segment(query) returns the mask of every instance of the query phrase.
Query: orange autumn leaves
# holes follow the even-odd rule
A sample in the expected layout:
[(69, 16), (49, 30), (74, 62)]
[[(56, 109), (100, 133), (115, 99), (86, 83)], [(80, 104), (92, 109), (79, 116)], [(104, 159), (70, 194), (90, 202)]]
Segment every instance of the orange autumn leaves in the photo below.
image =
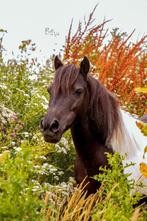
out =
[(142, 175), (146, 178), (147, 178), (147, 164), (143, 163), (140, 163), (140, 171)]
[(85, 56), (89, 58), (91, 65), (91, 73), (99, 79), (108, 89), (116, 94), (119, 98), (121, 105), (125, 106), (125, 109), (132, 113), (142, 115), (145, 113), (145, 101), (147, 98), (147, 93), (140, 93), (134, 89), (139, 88), (145, 88), (145, 81), (147, 73), (147, 55), (145, 51), (145, 43), (147, 36), (143, 37), (135, 43), (131, 43), (131, 38), (134, 33), (134, 30), (129, 36), (125, 33), (120, 33), (118, 29), (114, 29), (110, 32), (106, 27), (109, 21), (105, 21), (97, 25), (93, 25), (93, 16), (96, 9), (95, 7), (94, 9), (90, 14), (87, 20), (84, 21), (84, 23), (80, 22), (76, 32), (72, 35), (72, 24), (71, 24), (68, 35), (66, 41), (64, 52), (64, 58), (66, 62), (72, 63), (71, 62), (78, 65), (81, 59)]
[[(109, 21), (104, 21), (100, 24), (96, 25), (93, 25), (93, 18), (96, 7), (90, 14), (86, 22), (84, 19), (84, 23), (80, 22), (76, 31), (73, 35), (72, 32), (72, 22), (69, 29), (64, 50), (64, 60), (70, 63), (79, 64), (80, 60), (85, 56), (89, 58), (91, 65), (91, 73), (103, 83), (108, 89), (116, 94), (119, 98), (120, 103), (124, 108), (130, 112), (141, 116), (146, 113), (146, 109), (145, 105), (147, 98), (146, 88), (147, 66), (147, 54), (145, 48), (145, 43), (147, 39), (147, 35), (143, 37), (135, 43), (131, 43), (131, 38), (134, 34), (134, 30), (129, 36), (125, 33), (120, 33), (118, 28), (112, 30), (109, 35), (109, 40), (108, 35), (109, 31), (106, 27)], [(140, 166), (140, 170), (143, 176), (147, 177), (147, 164), (141, 162)], [(145, 129), (139, 122), (138, 125), (142, 132), (147, 131), (147, 125)], [(145, 150), (146, 153), (146, 147)]]
[[(142, 123), (144, 122), (139, 121), (137, 122), (136, 123), (136, 124), (138, 127), (142, 132), (146, 137), (147, 135), (147, 124)], [(144, 162), (140, 163), (140, 171), (142, 175), (146, 178), (147, 178), (147, 163), (142, 163)], [(147, 145), (144, 149), (144, 153), (143, 157), (144, 159), (147, 152)]]

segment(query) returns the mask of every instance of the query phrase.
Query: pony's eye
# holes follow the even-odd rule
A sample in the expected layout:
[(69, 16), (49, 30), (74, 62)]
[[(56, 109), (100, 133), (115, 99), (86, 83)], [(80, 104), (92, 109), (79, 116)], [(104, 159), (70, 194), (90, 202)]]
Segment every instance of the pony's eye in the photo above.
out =
[(81, 95), (83, 91), (82, 88), (79, 88), (74, 91), (74, 95), (79, 96)]

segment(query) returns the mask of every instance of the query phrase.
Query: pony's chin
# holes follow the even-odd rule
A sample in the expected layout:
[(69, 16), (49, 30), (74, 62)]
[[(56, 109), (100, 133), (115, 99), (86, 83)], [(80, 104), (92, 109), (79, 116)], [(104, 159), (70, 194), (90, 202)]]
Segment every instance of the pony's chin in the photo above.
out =
[(60, 141), (61, 137), (61, 136), (52, 137), (48, 136), (44, 136), (44, 138), (45, 142), (52, 143), (56, 143)]

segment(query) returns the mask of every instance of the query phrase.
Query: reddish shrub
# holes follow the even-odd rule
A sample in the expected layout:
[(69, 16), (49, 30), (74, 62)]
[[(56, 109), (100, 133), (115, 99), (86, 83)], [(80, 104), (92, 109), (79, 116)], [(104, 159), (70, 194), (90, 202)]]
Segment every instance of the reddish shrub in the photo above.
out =
[(89, 58), (92, 66), (91, 69), (92, 74), (99, 78), (100, 81), (111, 91), (115, 93), (119, 97), (121, 105), (131, 112), (137, 114), (142, 115), (145, 111), (145, 101), (147, 97), (146, 94), (138, 94), (134, 91), (136, 87), (141, 87), (145, 86), (145, 78), (147, 66), (147, 55), (144, 50), (145, 40), (147, 36), (142, 37), (139, 41), (133, 44), (130, 41), (131, 36), (133, 35), (134, 31), (128, 36), (126, 33), (118, 33), (118, 29), (114, 29), (111, 33), (110, 41), (107, 38), (108, 30), (105, 29), (105, 25), (110, 21), (103, 21), (100, 25), (92, 26), (94, 20), (93, 17), (96, 8), (91, 12), (87, 21), (85, 21), (84, 25), (80, 22), (77, 29), (76, 33), (73, 35), (71, 35), (72, 27), (72, 22), (71, 24), (66, 41), (64, 53), (64, 59), (69, 62), (74, 62), (72, 63), (78, 64), (81, 59), (85, 56)]

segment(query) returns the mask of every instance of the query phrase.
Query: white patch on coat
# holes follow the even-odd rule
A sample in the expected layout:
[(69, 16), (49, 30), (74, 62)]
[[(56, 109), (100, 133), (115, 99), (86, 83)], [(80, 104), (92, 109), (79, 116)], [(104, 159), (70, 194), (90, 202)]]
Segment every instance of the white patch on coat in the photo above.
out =
[[(147, 178), (146, 178), (141, 174), (140, 169), (140, 163), (143, 163), (142, 162), (147, 164), (147, 156), (143, 157), (144, 155), (144, 149), (146, 145), (147, 147), (147, 137), (145, 137), (137, 126), (136, 123), (137, 120), (135, 119), (126, 112), (120, 109), (119, 113), (120, 117), (120, 121), (117, 129), (114, 131), (110, 140), (110, 143), (112, 147), (114, 152), (118, 152), (121, 156), (125, 156), (126, 155), (125, 159), (123, 162), (124, 167), (127, 164), (134, 163), (134, 165), (130, 166), (129, 167), (124, 169), (124, 173), (128, 173), (131, 174), (128, 179), (134, 179), (135, 181), (135, 189), (132, 191), (138, 191), (142, 193), (143, 194), (147, 195)], [(144, 184), (141, 187), (140, 184)]]

